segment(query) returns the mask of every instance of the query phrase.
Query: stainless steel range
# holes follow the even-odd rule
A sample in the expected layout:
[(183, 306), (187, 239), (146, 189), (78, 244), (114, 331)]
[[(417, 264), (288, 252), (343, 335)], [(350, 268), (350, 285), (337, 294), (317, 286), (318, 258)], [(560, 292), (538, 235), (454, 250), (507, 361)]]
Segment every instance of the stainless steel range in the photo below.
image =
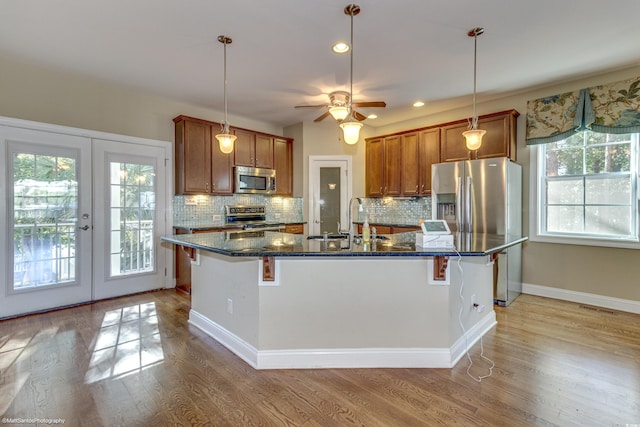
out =
[(241, 232), (258, 231), (285, 231), (285, 224), (280, 222), (266, 222), (266, 206), (240, 206), (226, 205), (225, 208), (226, 220), (226, 224), (241, 227), (243, 231)]

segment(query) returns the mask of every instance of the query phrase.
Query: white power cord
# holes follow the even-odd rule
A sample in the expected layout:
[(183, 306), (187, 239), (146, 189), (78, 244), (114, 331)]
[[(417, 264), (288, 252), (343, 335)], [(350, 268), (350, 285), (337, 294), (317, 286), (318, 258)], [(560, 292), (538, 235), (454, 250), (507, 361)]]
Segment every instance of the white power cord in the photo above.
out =
[(489, 358), (484, 355), (483, 339), (481, 335), (480, 339), (481, 357), (492, 365), (489, 367), (487, 375), (477, 376), (472, 375), (470, 371), (473, 365), (473, 361), (470, 355), (469, 351), (468, 338), (466, 334), (466, 330), (462, 321), (462, 315), (465, 307), (463, 294), (464, 284), (464, 276), (461, 262), (462, 256), (454, 246), (455, 251), (458, 256), (456, 264), (460, 273), (461, 281), (459, 293), (460, 302), (461, 304), (458, 317), (459, 324), (462, 330), (465, 341), (466, 356), (469, 362), (469, 364), (466, 371), (468, 376), (478, 383), (492, 375), (493, 369), (495, 367), (495, 363)]

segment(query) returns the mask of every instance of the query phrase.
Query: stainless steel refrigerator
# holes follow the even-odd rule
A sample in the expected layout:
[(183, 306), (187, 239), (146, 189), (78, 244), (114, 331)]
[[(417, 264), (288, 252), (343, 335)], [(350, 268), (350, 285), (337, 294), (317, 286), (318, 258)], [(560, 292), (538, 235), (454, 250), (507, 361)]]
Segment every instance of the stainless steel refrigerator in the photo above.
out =
[[(460, 244), (471, 239), (483, 238), (485, 234), (510, 235), (522, 236), (522, 167), (507, 158), (491, 158), (436, 164), (432, 166), (432, 206), (434, 219), (446, 219), (452, 232), (458, 234), (457, 240)], [(500, 253), (494, 263), (494, 303), (505, 306), (512, 302), (522, 291), (521, 245), (515, 245)]]

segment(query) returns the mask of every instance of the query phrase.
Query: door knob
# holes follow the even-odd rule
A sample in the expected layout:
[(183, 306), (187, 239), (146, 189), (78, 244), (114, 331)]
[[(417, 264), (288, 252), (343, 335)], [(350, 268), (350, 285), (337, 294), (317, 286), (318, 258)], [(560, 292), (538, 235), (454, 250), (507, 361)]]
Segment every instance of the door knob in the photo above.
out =
[(90, 228), (88, 225), (85, 225), (81, 227), (77, 227), (80, 229), (86, 231)]

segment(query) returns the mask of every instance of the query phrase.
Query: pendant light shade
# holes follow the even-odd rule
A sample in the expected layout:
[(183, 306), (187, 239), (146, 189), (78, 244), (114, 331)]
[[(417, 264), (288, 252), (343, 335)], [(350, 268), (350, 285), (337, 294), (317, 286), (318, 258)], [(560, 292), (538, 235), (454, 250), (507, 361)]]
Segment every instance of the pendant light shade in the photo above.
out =
[(360, 13), (360, 6), (353, 4), (345, 6), (344, 13), (350, 17), (350, 39), (351, 39), (350, 43), (351, 47), (350, 52), (350, 92), (348, 114), (347, 120), (342, 122), (340, 125), (343, 131), (344, 142), (351, 145), (358, 143), (360, 130), (363, 126), (363, 124), (355, 120), (353, 112), (353, 106), (352, 102), (353, 96), (353, 53), (354, 49), (353, 44), (353, 17)]
[(363, 123), (351, 120), (346, 122), (341, 123), (340, 126), (342, 128), (344, 141), (347, 144), (352, 145), (357, 143), (359, 139), (359, 134), (360, 130), (363, 126)]
[(487, 131), (478, 129), (477, 130), (478, 122), (478, 118), (476, 114), (476, 85), (477, 63), (477, 37), (485, 32), (480, 26), (469, 31), (467, 35), (474, 38), (474, 58), (473, 81), (473, 110), (472, 117), (468, 131), (463, 132), (467, 149), (471, 151), (477, 151), (481, 146), (482, 142), (482, 138)]
[(226, 51), (227, 44), (232, 44), (232, 39), (224, 35), (220, 35), (217, 40), (224, 45), (224, 110), (225, 115), (221, 133), (214, 136), (219, 141), (219, 148), (222, 153), (228, 154), (232, 152), (234, 147), (234, 142), (237, 137), (230, 133), (227, 117), (227, 95), (226, 91), (227, 83)]

